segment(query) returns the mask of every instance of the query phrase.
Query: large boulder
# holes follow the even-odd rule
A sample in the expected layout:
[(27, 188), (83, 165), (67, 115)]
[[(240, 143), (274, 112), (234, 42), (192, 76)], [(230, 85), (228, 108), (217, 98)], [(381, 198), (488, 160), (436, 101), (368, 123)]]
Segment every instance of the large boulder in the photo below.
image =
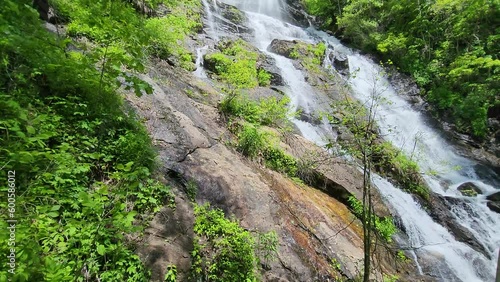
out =
[(487, 204), (488, 208), (493, 211), (499, 213), (500, 213), (500, 191), (489, 195), (486, 197), (488, 201)]
[(489, 195), (486, 197), (489, 201), (500, 202), (500, 191)]
[(497, 213), (500, 213), (500, 202), (493, 202), (489, 201), (491, 202), (487, 202), (487, 207), (491, 210)]
[(296, 45), (298, 44), (298, 41), (296, 40), (291, 41), (287, 40), (274, 39), (268, 47), (268, 51), (272, 52), (279, 55), (292, 59), (295, 59), (292, 55)]
[(471, 182), (465, 182), (457, 187), (457, 189), (462, 195), (470, 197), (474, 197), (478, 195), (478, 194), (482, 194), (482, 190), (473, 183)]
[(285, 82), (281, 74), (280, 70), (276, 65), (274, 58), (267, 56), (260, 56), (257, 62), (257, 68), (262, 69), (269, 73), (271, 76), (271, 85), (274, 86), (284, 86)]
[(247, 26), (248, 19), (245, 13), (240, 10), (235, 6), (224, 3), (220, 1), (216, 1), (216, 6), (211, 6), (212, 13), (214, 13), (214, 19), (218, 25), (220, 29), (228, 34), (248, 34), (253, 32), (253, 29)]
[(333, 53), (330, 53), (329, 58), (332, 63), (332, 64), (338, 72), (344, 75), (350, 74), (349, 73), (349, 64), (348, 57), (344, 54), (339, 53), (335, 52), (331, 52)]

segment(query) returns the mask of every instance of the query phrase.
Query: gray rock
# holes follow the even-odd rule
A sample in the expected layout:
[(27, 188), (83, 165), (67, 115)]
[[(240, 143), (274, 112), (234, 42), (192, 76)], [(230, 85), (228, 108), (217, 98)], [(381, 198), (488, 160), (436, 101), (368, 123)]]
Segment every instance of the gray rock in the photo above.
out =
[(350, 74), (349, 73), (349, 63), (348, 58), (346, 55), (338, 53), (336, 54), (331, 53), (329, 58), (332, 62), (333, 65), (338, 72), (344, 75)]
[(214, 6), (210, 6), (215, 17), (215, 21), (224, 32), (230, 35), (247, 34), (253, 33), (253, 29), (247, 26), (248, 18), (246, 17), (245, 13), (240, 10), (235, 6), (223, 3), (220, 1), (216, 2), (218, 12), (217, 14)]
[(457, 187), (457, 189), (462, 195), (470, 197), (474, 197), (478, 195), (478, 194), (482, 194), (482, 190), (473, 183), (471, 182), (466, 182)]
[(294, 40), (292, 41), (286, 40), (274, 39), (268, 47), (268, 51), (272, 52), (279, 55), (292, 59), (297, 59), (292, 57), (291, 55), (294, 50), (295, 46), (297, 45), (298, 41)]
[(500, 203), (498, 202), (488, 202), (487, 205), (489, 209), (493, 211), (500, 214)]
[(496, 192), (487, 196), (487, 199), (490, 201), (496, 202), (500, 202), (500, 191), (498, 192)]
[(271, 74), (271, 85), (274, 86), (283, 86), (286, 84), (285, 83), (280, 70), (276, 65), (274, 58), (267, 56), (260, 56), (259, 60), (257, 62), (257, 68), (262, 69), (266, 71)]
[(312, 16), (307, 13), (303, 3), (303, 1), (293, 0), (286, 0), (284, 4), (283, 10), (285, 11), (286, 17), (284, 20), (296, 25), (303, 27), (308, 27), (312, 24), (316, 24), (316, 19)]

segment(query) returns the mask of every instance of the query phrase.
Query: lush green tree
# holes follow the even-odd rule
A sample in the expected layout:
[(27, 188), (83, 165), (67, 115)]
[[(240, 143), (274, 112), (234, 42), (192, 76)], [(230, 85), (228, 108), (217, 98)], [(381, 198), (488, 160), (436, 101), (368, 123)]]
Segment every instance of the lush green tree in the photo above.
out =
[(433, 106), (436, 113), (449, 118), (455, 123), (460, 131), (467, 132), (480, 139), (486, 137), (489, 132), (487, 118), (499, 118), (500, 99), (498, 93), (500, 77), (499, 59), (500, 49), (500, 0), (469, 0), (465, 1), (451, 0), (418, 1), (406, 0), (396, 0), (378, 1), (356, 0), (332, 3), (328, 0), (304, 0), (310, 12), (319, 16), (327, 23), (336, 22), (337, 24), (327, 26), (342, 34), (343, 38), (357, 47), (367, 51), (376, 53), (386, 60), (390, 60), (403, 71), (412, 75), (415, 80), (422, 89), (422, 93)]

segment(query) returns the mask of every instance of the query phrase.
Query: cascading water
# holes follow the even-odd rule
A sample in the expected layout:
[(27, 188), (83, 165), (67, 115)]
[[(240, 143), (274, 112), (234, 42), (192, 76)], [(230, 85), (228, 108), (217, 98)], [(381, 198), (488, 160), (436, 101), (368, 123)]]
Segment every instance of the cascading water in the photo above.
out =
[[(477, 175), (474, 162), (457, 155), (438, 133), (428, 126), (420, 113), (412, 109), (408, 103), (397, 95), (384, 77), (380, 68), (370, 60), (345, 47), (335, 38), (312, 28), (305, 30), (281, 21), (282, 5), (280, 0), (239, 1), (233, 0), (224, 0), (229, 4), (234, 4), (247, 12), (251, 27), (255, 30), (254, 43), (261, 51), (274, 58), (277, 66), (281, 71), (287, 86), (285, 92), (291, 99), (292, 110), (300, 109), (307, 113), (319, 112), (328, 110), (328, 102), (306, 82), (301, 71), (296, 69), (291, 60), (267, 51), (267, 48), (273, 39), (296, 39), (308, 42), (322, 40), (334, 48), (334, 52), (339, 52), (348, 56), (350, 73), (356, 73), (349, 80), (356, 98), (363, 102), (369, 100), (374, 89), (382, 89), (381, 94), (389, 103), (380, 103), (377, 118), (381, 131), (387, 139), (410, 155), (415, 157), (421, 168), (425, 179), (434, 192), (453, 197), (461, 197), (456, 190), (457, 186), (466, 181), (474, 181), (486, 194), (498, 191)], [(484, 196), (469, 200), (452, 211), (460, 223), (466, 227), (478, 238), (492, 258), (491, 260), (463, 243), (459, 242), (442, 226), (434, 222), (431, 218), (410, 195), (396, 188), (385, 179), (375, 174), (373, 181), (391, 208), (400, 218), (408, 236), (411, 247), (415, 248), (414, 254), (419, 270), (422, 263), (425, 270), (442, 281), (493, 281), (496, 250), (500, 242), (500, 215), (491, 212), (484, 203)], [(333, 135), (327, 124), (314, 125), (298, 120), (292, 120), (304, 136), (320, 145), (325, 145), (324, 135)], [(450, 183), (448, 189), (442, 183)]]
[(281, 19), (282, 14), (283, 0), (226, 0), (222, 2), (240, 7), (242, 10), (254, 12), (260, 14), (264, 14), (272, 17), (276, 19)]
[(206, 33), (210, 36), (215, 40), (217, 41), (219, 38), (218, 30), (217, 28), (217, 24), (214, 17), (214, 13), (212, 11), (213, 8), (217, 13), (217, 0), (213, 0), (213, 1), (212, 5), (209, 4), (207, 0), (202, 0), (202, 3), (205, 10), (205, 12), (207, 19), (207, 24), (210, 30)]

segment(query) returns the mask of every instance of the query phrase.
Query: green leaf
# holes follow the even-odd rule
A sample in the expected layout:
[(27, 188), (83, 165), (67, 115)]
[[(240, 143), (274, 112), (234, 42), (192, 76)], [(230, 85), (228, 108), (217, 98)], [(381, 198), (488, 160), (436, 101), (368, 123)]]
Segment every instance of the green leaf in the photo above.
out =
[(102, 256), (103, 255), (105, 254), (106, 249), (104, 245), (100, 244), (98, 244), (97, 247), (97, 253)]

